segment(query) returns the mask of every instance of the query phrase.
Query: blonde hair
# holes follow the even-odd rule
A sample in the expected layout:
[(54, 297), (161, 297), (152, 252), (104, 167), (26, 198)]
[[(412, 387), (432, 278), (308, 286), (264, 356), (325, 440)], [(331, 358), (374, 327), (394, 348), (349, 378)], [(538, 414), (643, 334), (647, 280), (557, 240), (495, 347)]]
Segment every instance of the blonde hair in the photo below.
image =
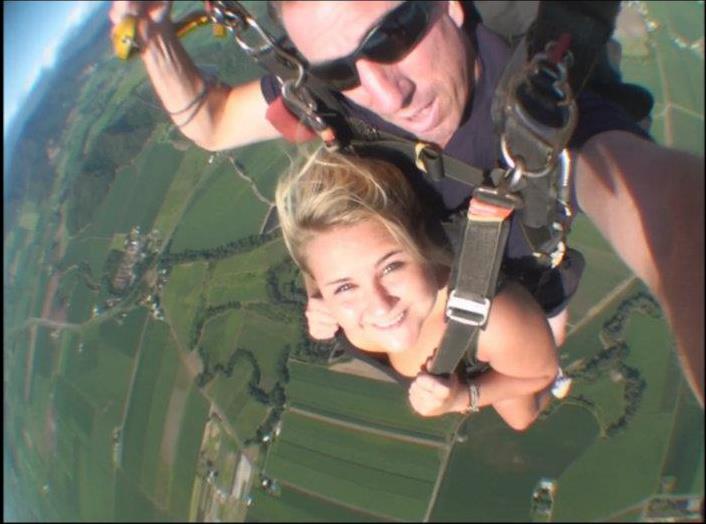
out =
[(451, 267), (452, 255), (448, 247), (437, 241), (433, 241), (419, 199), (403, 173), (394, 164), (378, 159), (332, 153), (320, 148), (312, 154), (300, 157), (298, 162), (279, 180), (276, 191), (276, 203), (280, 224), (287, 249), (297, 265), (304, 271), (310, 274), (306, 261), (306, 246), (313, 236), (336, 226), (348, 226), (372, 219), (381, 223), (418, 261), (437, 267)]

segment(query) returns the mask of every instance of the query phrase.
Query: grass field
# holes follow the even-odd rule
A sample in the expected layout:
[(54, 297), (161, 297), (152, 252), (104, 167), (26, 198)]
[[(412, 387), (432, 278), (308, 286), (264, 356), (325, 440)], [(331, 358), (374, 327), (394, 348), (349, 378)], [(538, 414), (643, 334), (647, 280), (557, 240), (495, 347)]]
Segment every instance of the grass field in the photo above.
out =
[(109, 247), (111, 241), (111, 237), (79, 237), (72, 240), (67, 247), (66, 255), (62, 261), (63, 267), (68, 267), (85, 261), (90, 267), (93, 280), (97, 283), (99, 280), (103, 270), (103, 265), (107, 256)]
[(171, 249), (175, 254), (186, 249), (198, 250), (212, 248), (259, 232), (260, 225), (266, 213), (267, 206), (255, 198), (249, 186), (237, 176), (229, 162), (221, 159), (218, 166), (195, 197), (176, 230)]
[(261, 385), (265, 390), (269, 390), (277, 380), (276, 373), (276, 364), (280, 358), (287, 344), (296, 339), (297, 327), (290, 324), (274, 322), (257, 314), (249, 313), (248, 318), (238, 341), (238, 345), (251, 351), (255, 356), (261, 371)]
[(253, 402), (248, 392), (247, 386), (251, 378), (253, 371), (252, 364), (242, 359), (234, 368), (231, 377), (226, 377), (222, 375), (218, 375), (207, 387), (207, 392), (209, 396), (213, 401), (222, 411), (231, 423), (239, 417), (244, 406), (249, 402)]
[(457, 420), (456, 416), (449, 415), (443, 417), (426, 419), (412, 414), (407, 402), (406, 389), (399, 385), (380, 382), (355, 376), (329, 371), (321, 367), (290, 361), (289, 368), (291, 379), (287, 392), (291, 404), (317, 413), (413, 436), (420, 436), (443, 441), (452, 431)]
[(94, 410), (90, 403), (89, 399), (84, 395), (72, 384), (61, 377), (58, 377), (55, 383), (54, 398), (56, 413), (59, 419), (63, 419), (75, 432), (79, 436), (87, 437), (91, 432), (92, 427)]
[[(65, 377), (90, 400), (91, 404), (97, 408), (103, 408), (108, 405), (113, 404), (120, 406), (125, 402), (133, 366), (133, 359), (125, 354), (115, 347), (115, 339), (100, 336), (97, 329), (92, 329), (82, 337), (80, 344), (82, 344), (80, 354), (77, 348), (70, 349), (67, 358), (68, 363)], [(135, 331), (138, 337), (142, 332), (143, 324)]]
[(703, 493), (704, 487), (703, 465), (704, 461), (704, 435), (703, 411), (697, 404), (693, 396), (684, 382), (679, 389), (678, 402), (674, 416), (672, 435), (664, 461), (661, 476), (671, 476), (677, 479), (672, 493)]
[(200, 303), (204, 280), (207, 268), (207, 264), (203, 262), (197, 262), (173, 267), (168, 283), (163, 292), (163, 303), (166, 314), (177, 335), (180, 343), (184, 348), (188, 348), (193, 320)]
[[(91, 521), (106, 521), (112, 519), (115, 511), (115, 475), (112, 469), (105, 468), (102, 462), (96, 460), (92, 446), (82, 448), (79, 457), (80, 468), (79, 487), (79, 493), (80, 515), (82, 520)], [(100, 434), (106, 441), (110, 442), (110, 432)], [(107, 459), (111, 456), (107, 454)]]
[(253, 250), (242, 254), (238, 254), (220, 261), (215, 264), (208, 283), (208, 304), (213, 306), (235, 300), (243, 302), (256, 301), (266, 302), (268, 298), (265, 279), (265, 273), (267, 269), (288, 256), (283, 241), (278, 238)]
[(314, 495), (309, 495), (289, 486), (282, 486), (281, 495), (277, 497), (269, 495), (260, 489), (252, 494), (254, 502), (247, 512), (246, 522), (379, 522), (385, 520), (322, 499)]
[(180, 164), (174, 175), (173, 179), (164, 198), (154, 223), (154, 227), (165, 237), (171, 234), (180, 221), (184, 206), (188, 204), (190, 196), (194, 188), (204, 177), (208, 176), (208, 153), (193, 146), (184, 153)]
[(282, 437), (277, 440), (278, 444), (283, 442), (295, 447), (314, 450), (325, 457), (335, 457), (349, 462), (394, 474), (427, 482), (434, 482), (440, 463), (441, 453), (437, 448), (399, 441), (363, 431), (355, 431), (288, 411), (282, 418)]
[(436, 502), (429, 521), (496, 522), (516, 522), (529, 520), (530, 498), (537, 480), (542, 477), (554, 478), (559, 476), (565, 469), (596, 437), (598, 431), (593, 417), (583, 409), (575, 406), (564, 406), (550, 419), (537, 421), (527, 432), (518, 433), (508, 428), (494, 411), (485, 411), (470, 417), (466, 424), (467, 441), (454, 447)]
[(369, 464), (362, 465), (347, 461), (340, 457), (325, 455), (314, 450), (289, 444), (284, 440), (275, 443), (275, 451), (268, 458), (267, 472), (269, 476), (282, 482), (291, 483), (308, 492), (316, 493), (322, 497), (377, 514), (407, 520), (422, 520), (434, 483), (390, 473)]
[(68, 321), (72, 323), (81, 323), (90, 319), (92, 314), (92, 308), (96, 303), (97, 293), (89, 289), (83, 279), (79, 279), (69, 300), (68, 315)]
[[(658, 487), (663, 458), (667, 450), (673, 423), (672, 414), (663, 411), (665, 388), (674, 387), (667, 367), (676, 365), (671, 348), (671, 338), (663, 321), (633, 313), (626, 326), (623, 336), (631, 349), (625, 363), (637, 369), (647, 385), (634, 417), (624, 431), (608, 439), (599, 439), (567, 471), (561, 478), (555, 509), (555, 517), (560, 520), (577, 518), (602, 519), (655, 493)], [(584, 486), (588, 478), (604, 478), (611, 481), (600, 483), (588, 497)], [(606, 376), (602, 381), (606, 387), (614, 387)], [(581, 393), (581, 384), (577, 382), (576, 394)]]
[(99, 325), (98, 329), (101, 339), (100, 343), (104, 347), (114, 348), (126, 356), (130, 358), (134, 357), (138, 348), (139, 338), (142, 334), (148, 312), (144, 307), (138, 307), (128, 312), (127, 316), (123, 319), (109, 319)]
[(204, 427), (208, 416), (208, 403), (196, 388), (192, 387), (188, 394), (182, 424), (180, 428), (177, 455), (178, 459), (174, 465), (170, 487), (169, 506), (170, 513), (182, 521), (188, 519), (192, 485), (196, 474), (197, 459)]
[[(146, 431), (152, 421), (150, 419), (154, 405), (164, 402), (165, 391), (159, 391), (157, 379), (160, 375), (163, 362), (167, 363), (171, 361), (168, 354), (173, 350), (168, 345), (169, 336), (164, 324), (152, 321), (148, 325), (143, 341), (143, 349), (140, 353), (127, 411), (127, 415), (123, 428), (123, 457), (122, 466), (131, 482), (137, 484), (141, 482), (145, 460), (145, 449), (154, 445), (154, 435), (149, 436)], [(168, 364), (168, 369), (164, 372), (174, 371), (173, 366)]]
[[(162, 456), (162, 444), (164, 436), (166, 419), (171, 407), (175, 410), (176, 406), (170, 406), (170, 399), (174, 392), (177, 369), (180, 363), (176, 355), (174, 345), (169, 343), (170, 336), (167, 327), (162, 323), (158, 323), (159, 335), (155, 335), (155, 339), (147, 338), (145, 342), (145, 350), (149, 351), (153, 344), (160, 344), (165, 347), (159, 367), (151, 374), (151, 379), (155, 384), (146, 425), (142, 429), (145, 434), (143, 448), (142, 470), (140, 478), (140, 484), (147, 495), (156, 502), (163, 503), (158, 493), (168, 480), (158, 475), (160, 463)], [(130, 401), (142, 402), (141, 397), (136, 397)], [(146, 405), (143, 409), (148, 409)]]
[(268, 407), (248, 397), (242, 408), (240, 410), (237, 416), (231, 419), (234, 426), (238, 428), (239, 435), (244, 439), (254, 439), (256, 436), (256, 432), (259, 427), (265, 420), (270, 411)]
[(245, 169), (245, 173), (253, 179), (261, 193), (270, 200), (274, 200), (274, 193), (277, 179), (291, 164), (290, 158), (296, 157), (298, 148), (279, 139), (276, 143), (270, 142), (251, 145), (238, 149), (233, 156)]
[(106, 197), (96, 212), (95, 221), (87, 228), (86, 235), (110, 237), (115, 233), (125, 233), (138, 224), (144, 233), (150, 231), (172, 181), (181, 161), (182, 153), (167, 144), (155, 144), (147, 147), (135, 158), (133, 163), (119, 169)]
[(54, 356), (58, 350), (56, 341), (50, 338), (50, 332), (48, 328), (38, 327), (36, 329), (37, 333), (36, 337), (34, 359), (32, 365), (32, 373), (36, 375), (40, 375), (45, 378), (49, 378), (53, 368), (52, 364)]

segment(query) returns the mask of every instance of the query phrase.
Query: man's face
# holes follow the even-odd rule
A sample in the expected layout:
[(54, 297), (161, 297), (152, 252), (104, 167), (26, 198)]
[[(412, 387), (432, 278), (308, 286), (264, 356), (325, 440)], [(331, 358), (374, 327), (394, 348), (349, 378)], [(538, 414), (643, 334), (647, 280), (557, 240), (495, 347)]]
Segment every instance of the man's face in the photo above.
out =
[[(390, 64), (379, 63), (364, 57), (355, 62), (361, 85), (341, 92), (354, 102), (376, 113), (386, 120), (412, 133), (423, 140), (445, 146), (458, 127), (469, 93), (471, 68), (465, 37), (460, 29), (463, 22), (461, 6), (456, 1), (440, 2), (433, 8), (428, 32), (416, 46), (398, 62)], [(316, 1), (312, 2), (284, 2), (282, 10), (283, 23), (292, 41), (312, 65), (344, 57), (356, 50), (367, 33), (388, 13), (402, 3), (398, 1)]]
[(415, 260), (409, 251), (378, 221), (368, 220), (351, 226), (338, 226), (317, 234), (306, 246), (307, 265), (327, 307), (351, 341), (360, 345), (361, 349), (399, 353), (414, 347), (418, 341), (424, 324), (432, 311), (437, 297), (438, 285), (431, 269)]

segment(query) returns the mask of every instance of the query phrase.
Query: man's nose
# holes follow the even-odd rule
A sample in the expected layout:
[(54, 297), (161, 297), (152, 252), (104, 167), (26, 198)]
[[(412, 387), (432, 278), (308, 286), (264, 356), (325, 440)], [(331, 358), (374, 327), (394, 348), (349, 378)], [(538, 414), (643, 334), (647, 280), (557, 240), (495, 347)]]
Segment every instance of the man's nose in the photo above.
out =
[(384, 286), (379, 283), (377, 283), (372, 286), (368, 303), (368, 313), (373, 317), (380, 317), (386, 315), (392, 309), (399, 299), (391, 294)]
[(398, 72), (393, 66), (378, 63), (365, 59), (359, 59), (356, 63), (360, 80), (361, 86), (365, 91), (369, 98), (368, 108), (385, 115), (391, 115), (405, 107), (410, 103), (414, 90), (414, 85), (412, 81)]

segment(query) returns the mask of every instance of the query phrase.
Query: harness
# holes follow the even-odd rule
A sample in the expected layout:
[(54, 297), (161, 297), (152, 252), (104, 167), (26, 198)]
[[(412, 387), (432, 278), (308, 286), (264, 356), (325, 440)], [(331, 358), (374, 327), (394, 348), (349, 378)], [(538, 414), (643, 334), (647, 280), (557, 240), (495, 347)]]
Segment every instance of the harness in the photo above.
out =
[(479, 330), (486, 326), (513, 214), (518, 214), (523, 232), (538, 262), (548, 269), (557, 267), (566, 252), (566, 239), (573, 216), (570, 204), (570, 158), (566, 147), (576, 125), (577, 113), (574, 94), (586, 81), (599, 53), (612, 32), (620, 2), (541, 2), (537, 19), (530, 29), (526, 45), (518, 45), (502, 77), (491, 110), (495, 131), (501, 137), (501, 156), (508, 167), (484, 171), (447, 155), (436, 145), (406, 139), (381, 131), (358, 119), (347, 117), (338, 95), (306, 72), (305, 61), (285, 38), (275, 41), (237, 1), (210, 1), (209, 15), (211, 22), (231, 33), (236, 43), (254, 60), (277, 78), (281, 86), (281, 95), (268, 108), (267, 117), (288, 141), (301, 142), (320, 136), (328, 150), (365, 155), (403, 155), (434, 181), (447, 177), (474, 187), (449, 284), (450, 292), (446, 307), (447, 328), (428, 372), (439, 375), (454, 372), (465, 354), (469, 362), (474, 360)]

